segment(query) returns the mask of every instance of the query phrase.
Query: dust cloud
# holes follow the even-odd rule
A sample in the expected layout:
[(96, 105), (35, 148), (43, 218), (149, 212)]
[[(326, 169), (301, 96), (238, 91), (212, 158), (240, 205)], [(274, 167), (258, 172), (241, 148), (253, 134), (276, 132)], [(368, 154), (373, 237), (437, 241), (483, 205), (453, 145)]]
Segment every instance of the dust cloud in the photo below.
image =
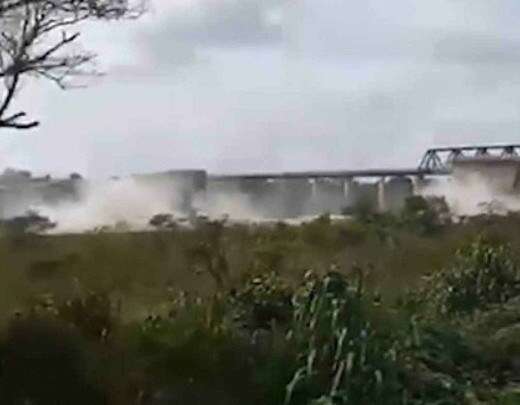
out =
[(214, 219), (224, 218), (224, 217), (240, 221), (255, 221), (263, 219), (262, 211), (258, 209), (247, 194), (239, 192), (230, 193), (222, 192), (215, 192), (206, 196), (206, 200), (199, 201), (196, 205), (202, 208), (202, 209), (209, 218)]
[[(77, 200), (51, 204), (40, 203), (29, 207), (57, 225), (51, 233), (80, 233), (109, 228), (113, 230), (130, 231), (151, 230), (150, 219), (159, 214), (167, 214), (175, 222), (189, 226), (194, 214), (212, 220), (226, 218), (234, 222), (248, 223), (272, 221), (298, 221), (328, 212), (339, 213), (347, 202), (344, 193), (334, 189), (320, 189), (319, 198), (303, 193), (292, 195), (285, 187), (269, 189), (267, 193), (251, 194), (237, 187), (209, 184), (207, 189), (199, 192), (193, 192), (181, 184), (168, 181), (142, 181), (137, 178), (129, 178), (80, 183)], [(520, 195), (515, 193), (516, 176), (504, 176), (502, 172), (492, 176), (469, 170), (458, 170), (450, 177), (430, 179), (416, 187), (415, 193), (420, 195), (444, 197), (455, 217), (485, 214), (506, 214), (512, 211), (520, 211)]]
[(57, 223), (57, 227), (52, 231), (58, 233), (75, 233), (84, 232), (105, 226), (113, 226), (124, 223), (129, 229), (140, 229), (146, 227), (151, 217), (159, 213), (169, 213), (174, 210), (172, 190), (165, 187), (151, 187), (144, 185), (132, 178), (127, 179), (109, 180), (90, 183), (86, 183), (80, 187), (78, 201), (63, 203), (56, 205), (43, 205), (36, 207), (38, 213), (47, 217)]
[[(212, 219), (228, 218), (238, 221), (252, 221), (261, 220), (263, 216), (259, 207), (254, 204), (246, 193), (234, 192), (212, 192), (190, 193), (183, 183), (165, 181), (153, 182), (141, 181), (135, 178), (125, 178), (83, 183), (79, 188), (78, 198), (74, 201), (62, 202), (55, 204), (40, 203), (32, 205), (30, 209), (50, 219), (57, 226), (49, 233), (80, 233), (107, 228), (124, 231), (138, 231), (152, 229), (150, 221), (156, 214), (170, 214), (174, 221), (188, 225), (187, 219), (193, 213)], [(194, 208), (191, 213), (187, 206)]]
[(489, 214), (506, 215), (508, 212), (520, 210), (520, 195), (515, 193), (513, 183), (509, 189), (500, 188), (488, 177), (478, 173), (463, 173), (465, 174), (440, 180), (434, 180), (419, 191), (422, 196), (437, 196), (444, 197), (449, 206), (452, 213), (456, 216), (471, 216), (483, 214)]

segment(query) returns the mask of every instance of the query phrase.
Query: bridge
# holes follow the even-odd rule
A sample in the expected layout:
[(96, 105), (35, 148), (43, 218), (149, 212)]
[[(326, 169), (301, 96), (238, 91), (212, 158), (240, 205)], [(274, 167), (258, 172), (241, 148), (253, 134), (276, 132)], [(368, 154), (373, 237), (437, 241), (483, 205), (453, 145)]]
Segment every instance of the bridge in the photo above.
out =
[(414, 168), (408, 169), (378, 169), (356, 170), (319, 171), (283, 172), (261, 173), (227, 174), (213, 175), (209, 175), (208, 179), (214, 181), (252, 180), (310, 179), (308, 180), (323, 179), (343, 179), (366, 178), (397, 177), (435, 175), (444, 175), (449, 173), (434, 172), (426, 171)]
[[(261, 215), (271, 218), (295, 217), (326, 212), (339, 213), (362, 202), (370, 201), (373, 206), (382, 211), (400, 209), (407, 197), (422, 192), (439, 179), (452, 175), (457, 176), (475, 170), (486, 174), (495, 183), (510, 185), (520, 188), (520, 144), (454, 146), (428, 149), (416, 167), (406, 168), (378, 168), (368, 169), (277, 172), (231, 174), (209, 174), (204, 170), (177, 170), (133, 176), (135, 180), (154, 191), (165, 186), (176, 190), (172, 193), (171, 202), (176, 210), (189, 211), (196, 201), (209, 208), (226, 205), (223, 200), (227, 201), (231, 209), (248, 204), (256, 214), (259, 210)], [(88, 182), (73, 174), (70, 179), (33, 178), (29, 172), (6, 172), (0, 175), (0, 218), (22, 213), (35, 204), (52, 204), (62, 201), (76, 201), (80, 194), (79, 190)], [(453, 163), (461, 162), (460, 170), (453, 170)]]
[[(336, 211), (341, 204), (353, 206), (362, 199), (368, 198), (374, 201), (375, 206), (381, 210), (396, 209), (403, 204), (405, 199), (427, 186), (432, 178), (450, 176), (454, 162), (463, 160), (472, 161), (482, 159), (494, 164), (498, 160), (520, 159), (520, 144), (454, 146), (428, 149), (417, 167), (407, 168), (380, 168), (357, 170), (301, 171), (207, 175), (208, 190), (224, 190), (228, 193), (246, 194), (253, 200), (262, 205), (267, 195), (279, 197), (284, 194), (290, 208), (300, 200), (307, 199), (315, 202), (315, 211), (325, 210)], [(320, 203), (320, 198), (336, 201), (333, 205)], [(368, 183), (360, 180), (367, 179)]]
[(518, 158), (520, 153), (520, 144), (496, 144), (494, 145), (464, 146), (434, 148), (427, 150), (420, 163), (418, 170), (427, 173), (450, 173), (452, 164), (455, 160), (474, 159), (480, 158), (483, 159), (507, 159)]
[(418, 167), (414, 168), (382, 169), (346, 170), (326, 171), (275, 172), (209, 175), (208, 179), (215, 181), (252, 180), (302, 179), (343, 179), (366, 178), (407, 177), (443, 176), (450, 175), (452, 163), (457, 159), (474, 158), (485, 158), (508, 159), (520, 156), (520, 144), (461, 146), (441, 147), (428, 149), (422, 158)]

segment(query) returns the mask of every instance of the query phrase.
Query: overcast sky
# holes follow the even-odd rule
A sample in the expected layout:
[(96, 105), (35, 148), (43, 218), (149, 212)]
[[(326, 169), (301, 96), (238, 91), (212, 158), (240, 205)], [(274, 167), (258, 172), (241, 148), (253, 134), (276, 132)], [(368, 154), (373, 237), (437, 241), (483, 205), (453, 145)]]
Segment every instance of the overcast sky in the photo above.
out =
[(0, 166), (16, 166), (59, 175), (75, 171), (94, 177), (182, 168), (205, 168), (212, 172), (231, 172), (411, 166), (416, 165), (423, 151), (430, 146), (472, 143), (520, 142), (520, 2), (516, 0), (360, 0), (153, 0), (153, 9), (140, 22), (89, 26), (82, 35), (82, 47), (99, 52), (99, 65), (108, 75), (92, 82), (89, 88), (64, 92), (43, 81), (26, 84), (16, 103), (42, 121), (41, 127), (31, 132), (0, 132)]

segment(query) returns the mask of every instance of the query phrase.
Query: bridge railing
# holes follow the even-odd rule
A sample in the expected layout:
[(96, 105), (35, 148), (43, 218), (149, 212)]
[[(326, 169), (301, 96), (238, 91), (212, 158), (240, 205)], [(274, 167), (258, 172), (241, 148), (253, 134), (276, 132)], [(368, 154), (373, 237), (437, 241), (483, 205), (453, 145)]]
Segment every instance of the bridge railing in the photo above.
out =
[(419, 170), (428, 173), (441, 173), (450, 171), (453, 163), (456, 159), (467, 158), (492, 157), (505, 159), (520, 156), (520, 144), (507, 144), (505, 145), (487, 145), (471, 146), (449, 147), (433, 148), (428, 150), (423, 157), (419, 166)]

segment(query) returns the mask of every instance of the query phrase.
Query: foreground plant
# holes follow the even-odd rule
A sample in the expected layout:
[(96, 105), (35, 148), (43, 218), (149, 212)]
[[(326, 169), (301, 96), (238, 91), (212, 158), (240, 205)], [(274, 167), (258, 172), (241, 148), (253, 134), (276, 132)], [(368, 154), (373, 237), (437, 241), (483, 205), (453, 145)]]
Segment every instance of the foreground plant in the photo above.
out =
[(485, 309), (494, 304), (503, 304), (511, 298), (520, 294), (520, 273), (517, 265), (513, 259), (513, 255), (509, 246), (505, 245), (495, 245), (482, 237), (457, 252), (453, 265), (446, 269), (431, 275), (423, 291), (427, 295), (427, 300), (440, 315), (469, 315), (478, 310)]
[(406, 393), (400, 380), (397, 362), (397, 342), (391, 337), (379, 332), (372, 326), (369, 315), (370, 307), (375, 305), (363, 291), (362, 277), (353, 285), (342, 274), (331, 272), (321, 279), (311, 273), (307, 274), (305, 283), (293, 296), (294, 316), (293, 324), (288, 336), (289, 342), (300, 350), (299, 358), (300, 366), (287, 386), (285, 405), (302, 403), (325, 404), (339, 403), (346, 404), (393, 403), (400, 403)]

